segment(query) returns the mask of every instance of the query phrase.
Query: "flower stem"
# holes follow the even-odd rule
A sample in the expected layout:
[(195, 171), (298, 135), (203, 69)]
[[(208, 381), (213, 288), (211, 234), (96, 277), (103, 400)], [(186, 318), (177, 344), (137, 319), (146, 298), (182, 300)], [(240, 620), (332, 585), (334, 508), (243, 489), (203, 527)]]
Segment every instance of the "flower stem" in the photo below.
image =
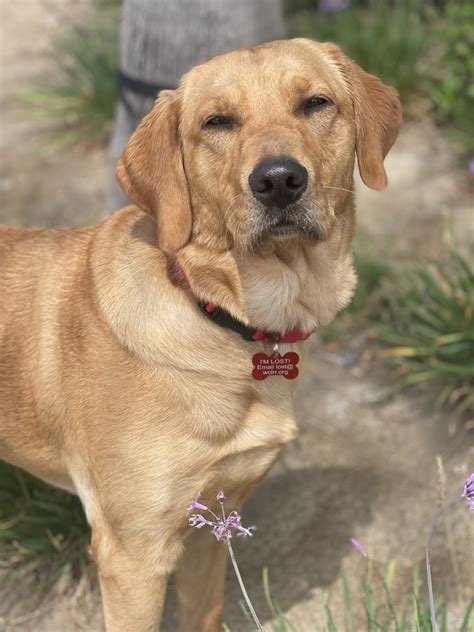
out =
[(251, 602), (242, 579), (236, 560), (231, 542), (228, 539), (226, 540), (229, 551), (230, 556), (234, 569), (236, 575), (243, 595), (247, 606), (259, 632), (265, 632), (260, 622)]
[(425, 555), (429, 600), (430, 616), (432, 632), (438, 632), (438, 628), (436, 620), (436, 612), (434, 600), (434, 596), (432, 583), (431, 564), (430, 552), (431, 550), (431, 544), (435, 529), (440, 518), (444, 513), (461, 499), (455, 498), (440, 507), (435, 514), (431, 523), (425, 547)]

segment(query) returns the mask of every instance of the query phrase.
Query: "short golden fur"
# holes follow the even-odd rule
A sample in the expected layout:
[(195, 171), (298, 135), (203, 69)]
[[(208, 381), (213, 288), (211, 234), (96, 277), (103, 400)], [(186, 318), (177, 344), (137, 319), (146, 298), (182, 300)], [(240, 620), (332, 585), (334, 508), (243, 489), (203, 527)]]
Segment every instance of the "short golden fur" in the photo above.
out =
[[(163, 92), (128, 144), (118, 166), (118, 179), (135, 205), (122, 209), (98, 226), (74, 230), (29, 230), (2, 226), (0, 238), (0, 457), (80, 496), (92, 529), (92, 552), (98, 566), (107, 631), (139, 632), (158, 628), (168, 575), (176, 570), (182, 631), (220, 631), (227, 548), (202, 531), (189, 534), (185, 508), (199, 490), (211, 505), (219, 488), (226, 490), (228, 508), (237, 509), (270, 468), (280, 450), (295, 434), (291, 382), (277, 377), (259, 383), (251, 379), (252, 354), (264, 348), (210, 322), (196, 308), (196, 298), (217, 304), (242, 321), (270, 331), (312, 330), (326, 324), (349, 302), (355, 283), (350, 251), (354, 220), (353, 169), (356, 154), (363, 182), (377, 190), (387, 184), (383, 161), (400, 127), (400, 106), (396, 92), (346, 58), (336, 46), (303, 40), (280, 41), (220, 56), (186, 74), (177, 90)], [(307, 168), (309, 186), (292, 212), (297, 231), (271, 236), (272, 218), (249, 192), (248, 177), (260, 159), (288, 155)], [(323, 95), (328, 105), (308, 114), (303, 105), (314, 95)], [(216, 115), (231, 117), (232, 125), (210, 128), (205, 121)], [(293, 346), (302, 352), (305, 342)]]

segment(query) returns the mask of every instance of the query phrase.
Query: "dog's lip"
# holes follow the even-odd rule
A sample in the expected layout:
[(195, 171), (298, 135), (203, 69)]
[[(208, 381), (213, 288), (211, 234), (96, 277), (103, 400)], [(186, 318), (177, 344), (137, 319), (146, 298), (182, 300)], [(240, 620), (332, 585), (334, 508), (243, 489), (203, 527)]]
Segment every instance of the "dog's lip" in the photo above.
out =
[(282, 221), (272, 226), (268, 227), (267, 231), (270, 236), (290, 236), (302, 231), (301, 230), (301, 227), (293, 223)]

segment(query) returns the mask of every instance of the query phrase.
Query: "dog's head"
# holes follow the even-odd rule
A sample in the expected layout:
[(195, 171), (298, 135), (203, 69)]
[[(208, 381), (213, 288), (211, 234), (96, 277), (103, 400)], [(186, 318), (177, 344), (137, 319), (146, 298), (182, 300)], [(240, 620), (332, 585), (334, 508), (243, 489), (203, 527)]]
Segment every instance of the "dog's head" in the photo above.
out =
[(321, 44), (302, 39), (276, 42), (223, 55), (195, 68), (184, 76), (177, 90), (163, 92), (131, 138), (118, 165), (118, 178), (125, 192), (136, 204), (156, 217), (159, 247), (168, 252), (175, 252), (191, 240), (202, 245), (227, 249), (254, 250), (269, 240), (285, 240), (297, 235), (313, 240), (326, 240), (351, 193), (354, 161), (356, 153), (361, 177), (367, 186), (380, 191), (387, 182), (383, 161), (397, 135), (401, 121), (401, 109), (396, 91), (364, 71), (332, 44)]

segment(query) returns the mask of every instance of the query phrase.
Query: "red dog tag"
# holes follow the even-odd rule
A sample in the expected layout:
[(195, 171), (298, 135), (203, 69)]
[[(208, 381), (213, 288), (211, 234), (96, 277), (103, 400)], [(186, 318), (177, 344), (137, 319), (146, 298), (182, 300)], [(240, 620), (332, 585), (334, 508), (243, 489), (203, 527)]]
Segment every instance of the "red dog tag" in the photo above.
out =
[(263, 380), (270, 376), (282, 376), (288, 379), (294, 379), (299, 375), (299, 370), (296, 365), (299, 361), (299, 357), (297, 353), (293, 352), (286, 353), (282, 356), (276, 352), (269, 356), (265, 353), (258, 353), (254, 355), (252, 359), (254, 366), (252, 373), (253, 378), (257, 380)]

